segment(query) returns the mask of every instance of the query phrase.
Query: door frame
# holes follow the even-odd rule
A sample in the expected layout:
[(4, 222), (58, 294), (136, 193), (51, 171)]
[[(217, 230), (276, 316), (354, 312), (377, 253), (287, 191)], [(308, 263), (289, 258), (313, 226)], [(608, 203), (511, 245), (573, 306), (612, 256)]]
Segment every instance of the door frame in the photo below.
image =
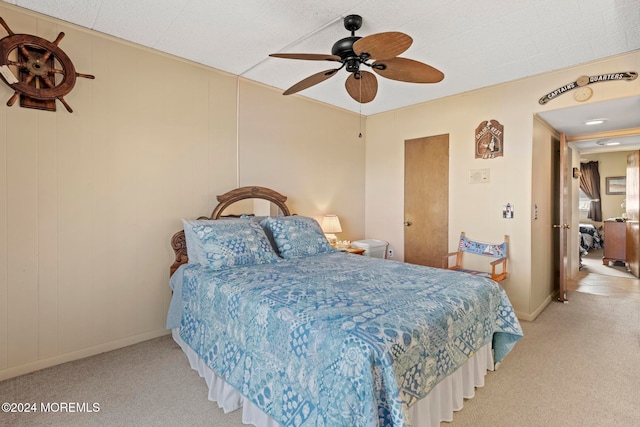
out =
[(567, 297), (568, 267), (567, 238), (567, 233), (571, 228), (571, 221), (568, 217), (570, 210), (568, 209), (571, 199), (571, 193), (568, 180), (568, 145), (565, 133), (561, 131), (560, 136), (560, 140), (559, 183), (560, 189), (558, 205), (559, 213), (559, 224), (554, 224), (553, 227), (559, 229), (559, 248), (558, 252), (559, 260), (559, 290), (558, 301), (563, 303), (568, 301)]

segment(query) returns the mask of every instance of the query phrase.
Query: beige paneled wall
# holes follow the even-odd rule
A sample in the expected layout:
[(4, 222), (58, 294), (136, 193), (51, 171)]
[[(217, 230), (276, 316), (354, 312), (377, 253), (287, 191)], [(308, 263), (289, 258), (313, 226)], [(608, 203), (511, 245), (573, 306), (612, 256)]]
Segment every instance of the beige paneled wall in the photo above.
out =
[[(359, 116), (297, 97), (283, 97), (278, 91), (214, 70), (2, 4), (0, 14), (15, 32), (32, 33), (52, 41), (61, 30), (67, 34), (59, 45), (73, 60), (78, 72), (96, 75), (96, 80), (79, 79), (72, 93), (64, 97), (75, 110), (71, 115), (59, 104), (56, 113), (0, 105), (0, 380), (34, 370), (127, 345), (167, 333), (164, 326), (170, 297), (168, 274), (174, 256), (168, 241), (181, 226), (181, 219), (210, 214), (215, 204), (215, 196), (243, 184), (269, 186), (289, 197), (295, 212), (316, 216), (331, 210), (343, 216), (346, 238), (362, 237), (364, 226), (364, 143), (358, 139), (346, 141), (358, 128)], [(13, 91), (0, 83), (0, 99), (7, 100)]]
[[(538, 112), (578, 105), (570, 93), (562, 95), (542, 107), (538, 101), (543, 95), (584, 75), (594, 75), (624, 71), (638, 71), (640, 67), (640, 51), (543, 75), (524, 79), (369, 117), (367, 121), (366, 180), (366, 224), (365, 233), (368, 237), (388, 240), (395, 249), (396, 258), (403, 259), (403, 169), (404, 140), (433, 135), (450, 134), (450, 169), (449, 248), (455, 248), (460, 230), (477, 238), (493, 242), (505, 234), (510, 235), (510, 277), (503, 285), (520, 317), (530, 318), (541, 309), (532, 305), (532, 294), (539, 300), (539, 288), (548, 289), (549, 283), (532, 283), (532, 270), (540, 267), (532, 263), (531, 245), (534, 238), (531, 233), (532, 209), (532, 169), (539, 166), (532, 163), (533, 115)], [(474, 130), (483, 120), (495, 119), (504, 125), (504, 157), (488, 160), (474, 159)], [(589, 103), (640, 94), (640, 78), (631, 82), (615, 81), (594, 84), (594, 94)], [(490, 184), (470, 184), (469, 172), (476, 169), (490, 169)], [(501, 209), (508, 202), (516, 206), (513, 220), (502, 219)]]
[[(124, 345), (165, 333), (164, 324), (170, 293), (166, 279), (172, 254), (168, 241), (184, 216), (196, 216), (210, 209), (212, 196), (235, 186), (237, 180), (236, 131), (236, 78), (71, 26), (2, 5), (0, 13), (14, 31), (35, 34), (52, 41), (61, 30), (67, 34), (59, 45), (74, 61), (77, 71), (96, 75), (96, 80), (78, 79), (75, 89), (65, 98), (75, 111), (70, 115), (59, 102), (55, 113), (12, 107), (0, 106), (0, 147), (2, 171), (0, 185), (0, 252), (3, 265), (0, 282), (0, 378), (14, 375)], [(13, 92), (1, 84), (0, 98), (8, 99)]]
[(343, 231), (336, 236), (341, 240), (348, 239), (352, 240), (364, 238), (364, 165), (365, 143), (364, 136), (359, 139), (360, 117), (356, 114), (348, 113), (294, 96), (283, 97), (280, 91), (266, 90), (259, 84), (243, 81), (240, 90), (240, 137), (241, 143), (239, 147), (241, 185), (264, 185), (278, 190), (289, 197), (288, 204), (293, 213), (320, 218), (328, 212), (339, 215)]
[[(404, 140), (449, 133), (449, 249), (455, 249), (461, 230), (481, 241), (501, 241), (505, 234), (510, 236), (510, 252), (509, 269), (511, 277), (503, 282), (516, 309), (519, 302), (527, 306), (530, 290), (517, 288), (511, 283), (520, 283), (523, 277), (529, 277), (530, 242), (528, 234), (521, 236), (519, 230), (529, 223), (529, 189), (525, 193), (520, 187), (531, 188), (531, 137), (532, 115), (518, 117), (512, 109), (495, 100), (504, 100), (516, 95), (509, 87), (502, 87), (492, 95), (486, 91), (472, 92), (385, 114), (368, 118), (366, 208), (367, 214), (366, 235), (389, 241), (395, 249), (395, 256), (400, 260), (404, 259), (403, 214), (404, 196), (402, 184), (404, 175)], [(497, 119), (504, 127), (504, 156), (488, 160), (474, 159), (474, 131), (483, 120)], [(490, 183), (474, 184), (469, 183), (470, 170), (490, 169)], [(508, 203), (515, 207), (514, 219), (502, 219), (502, 208)], [(392, 207), (393, 217), (381, 209), (387, 205)], [(371, 168), (385, 168), (385, 173), (378, 175)], [(377, 188), (395, 188), (390, 195)]]

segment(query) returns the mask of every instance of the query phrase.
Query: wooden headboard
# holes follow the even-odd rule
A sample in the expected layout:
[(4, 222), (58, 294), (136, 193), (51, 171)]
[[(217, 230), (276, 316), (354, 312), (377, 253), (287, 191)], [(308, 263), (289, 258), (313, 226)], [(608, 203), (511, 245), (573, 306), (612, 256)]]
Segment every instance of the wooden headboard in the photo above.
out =
[[(217, 196), (218, 203), (212, 212), (210, 217), (200, 217), (197, 219), (207, 219), (216, 220), (220, 218), (224, 210), (235, 202), (248, 199), (261, 199), (269, 201), (278, 207), (284, 216), (289, 216), (290, 212), (286, 204), (287, 197), (275, 191), (268, 188), (256, 186), (247, 186), (238, 188)], [(188, 256), (184, 231), (183, 229), (174, 234), (171, 240), (171, 246), (175, 253), (175, 260), (170, 269), (170, 277), (175, 272), (180, 265), (188, 262)]]

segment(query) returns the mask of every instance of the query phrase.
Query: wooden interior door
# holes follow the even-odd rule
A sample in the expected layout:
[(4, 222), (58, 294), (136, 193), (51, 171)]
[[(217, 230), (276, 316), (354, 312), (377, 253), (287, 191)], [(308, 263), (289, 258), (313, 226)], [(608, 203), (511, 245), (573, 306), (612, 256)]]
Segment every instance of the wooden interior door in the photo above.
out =
[(441, 267), (442, 256), (448, 252), (449, 162), (449, 134), (414, 139), (405, 141), (405, 166), (404, 199), (405, 229), (404, 236), (404, 258), (406, 262), (435, 267)]
[(634, 151), (627, 156), (626, 183), (626, 211), (627, 215), (626, 230), (626, 262), (631, 273), (636, 277), (640, 277), (640, 199), (640, 151)]

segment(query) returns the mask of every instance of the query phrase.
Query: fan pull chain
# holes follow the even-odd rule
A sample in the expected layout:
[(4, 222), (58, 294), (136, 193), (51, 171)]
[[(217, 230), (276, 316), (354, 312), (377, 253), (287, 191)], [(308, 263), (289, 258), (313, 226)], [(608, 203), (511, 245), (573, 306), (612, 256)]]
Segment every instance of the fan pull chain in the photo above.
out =
[(360, 88), (359, 93), (359, 133), (358, 137), (362, 139), (362, 101), (361, 103), (362, 97), (362, 78), (359, 79), (359, 83)]

